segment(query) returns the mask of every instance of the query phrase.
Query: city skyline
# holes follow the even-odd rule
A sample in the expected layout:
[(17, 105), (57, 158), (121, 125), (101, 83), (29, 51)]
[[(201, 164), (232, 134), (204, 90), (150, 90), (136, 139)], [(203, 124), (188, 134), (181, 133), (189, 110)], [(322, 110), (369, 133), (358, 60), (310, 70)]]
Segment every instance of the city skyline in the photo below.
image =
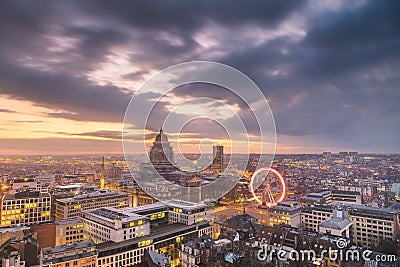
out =
[[(172, 65), (193, 60), (209, 60), (223, 63), (238, 69), (250, 77), (260, 88), (269, 102), (276, 122), (277, 154), (352, 151), (363, 153), (400, 153), (400, 145), (398, 137), (400, 122), (398, 67), (400, 56), (398, 3), (389, 1), (328, 1), (321, 3), (306, 1), (280, 2), (255, 2), (251, 5), (240, 1), (233, 3), (225, 1), (211, 4), (206, 1), (181, 3), (168, 1), (158, 4), (142, 2), (138, 3), (111, 4), (99, 1), (75, 2), (47, 2), (43, 4), (15, 1), (0, 3), (0, 102), (0, 154), (88, 154), (93, 153), (122, 154), (122, 124), (125, 110), (132, 96), (146, 79)], [(229, 94), (206, 85), (190, 85), (173, 90), (162, 100), (146, 130), (148, 146), (162, 125), (162, 120), (178, 103), (198, 97), (210, 96), (222, 102), (246, 119), (250, 140), (258, 134), (247, 113), (248, 109)], [(185, 153), (197, 152), (195, 145), (203, 138), (210, 138), (224, 146), (229, 151), (225, 133), (219, 129), (209, 132), (209, 121), (194, 122), (182, 132), (182, 148)], [(197, 110), (208, 109), (228, 124), (230, 118), (217, 107), (205, 102), (195, 104)], [(155, 93), (145, 96), (144, 101), (157, 97)], [(133, 125), (135, 131), (143, 130), (143, 125)]]

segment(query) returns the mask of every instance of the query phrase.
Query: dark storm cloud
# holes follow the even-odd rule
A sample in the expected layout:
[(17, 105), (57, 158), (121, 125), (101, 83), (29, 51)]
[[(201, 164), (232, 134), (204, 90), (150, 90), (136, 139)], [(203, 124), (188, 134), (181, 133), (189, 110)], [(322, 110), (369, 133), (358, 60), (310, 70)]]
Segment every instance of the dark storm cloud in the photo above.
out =
[(59, 73), (50, 73), (21, 66), (13, 66), (0, 63), (0, 94), (11, 95), (15, 98), (32, 101), (38, 105), (58, 109), (64, 109), (72, 112), (70, 113), (53, 113), (48, 115), (52, 116), (61, 117), (79, 120), (106, 121), (122, 121), (125, 108), (130, 99), (130, 95), (114, 86), (101, 86), (92, 84), (85, 79), (78, 77), (74, 77), (67, 74)]
[(295, 9), (303, 5), (304, 1), (253, 1), (250, 3), (244, 0), (234, 1), (235, 2), (225, 0), (219, 1), (165, 1), (154, 2), (148, 1), (135, 2), (129, 1), (120, 1), (113, 3), (105, 0), (103, 1), (86, 1), (81, 4), (86, 12), (96, 15), (111, 17), (128, 25), (151, 30), (168, 29), (175, 29), (187, 32), (191, 32), (202, 25), (206, 19), (218, 22), (219, 24), (232, 26), (244, 23), (257, 23), (274, 24), (280, 21), (289, 13)]
[[(37, 105), (55, 109), (46, 116), (76, 120), (121, 122), (131, 94), (115, 85), (97, 85), (90, 78), (90, 74), (115, 53), (115, 48), (124, 48), (130, 61), (140, 68), (122, 76), (126, 80), (141, 81), (154, 71), (185, 61), (209, 59), (228, 64), (241, 70), (256, 82), (269, 100), (276, 119), (278, 133), (292, 138), (312, 138), (319, 146), (363, 148), (374, 150), (400, 150), (398, 139), (400, 104), (400, 96), (398, 72), (400, 68), (400, 3), (393, 1), (369, 1), (364, 4), (352, 6), (345, 1), (342, 8), (324, 9), (315, 2), (293, 1), (142, 1), (138, 2), (128, 1), (34, 1), (1, 1), (0, 10), (0, 93), (9, 97), (33, 101)], [(235, 97), (207, 86), (188, 87), (173, 91), (176, 96), (187, 98), (211, 96), (230, 104), (237, 104), (248, 128), (253, 131), (256, 127), (247, 107)], [(283, 21), (293, 25), (296, 21), (285, 21), (294, 13), (304, 18), (304, 36), (295, 38), (289, 34), (273, 37), (272, 33)], [(168, 99), (163, 99), (151, 115), (149, 129), (156, 131), (168, 112)], [(259, 43), (247, 34), (251, 27), (272, 30), (264, 34), (270, 37)], [(199, 32), (218, 37), (206, 46), (195, 37)], [(106, 138), (119, 138), (113, 133), (103, 133)], [(156, 96), (144, 95), (143, 103)], [(85, 133), (94, 136), (103, 132)]]
[(365, 69), (371, 65), (398, 62), (400, 54), (400, 20), (398, 13), (400, 10), (400, 3), (396, 1), (373, 1), (368, 3), (362, 8), (355, 10), (347, 10), (340, 12), (334, 12), (327, 14), (323, 14), (324, 17), (318, 17), (313, 20), (315, 26), (309, 31), (301, 49), (308, 49), (309, 53), (307, 58), (304, 58), (306, 65), (301, 69), (310, 75), (316, 75), (320, 77), (342, 74), (346, 75), (347, 71), (354, 71), (358, 69)]

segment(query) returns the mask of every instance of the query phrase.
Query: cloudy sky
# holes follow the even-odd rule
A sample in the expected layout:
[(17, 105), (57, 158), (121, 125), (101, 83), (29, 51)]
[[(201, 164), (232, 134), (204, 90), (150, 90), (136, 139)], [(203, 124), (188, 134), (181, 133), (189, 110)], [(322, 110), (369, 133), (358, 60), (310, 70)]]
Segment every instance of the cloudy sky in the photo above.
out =
[[(256, 82), (268, 100), (275, 118), (279, 153), (319, 153), (323, 151), (400, 152), (400, 1), (177, 1), (13, 1), (0, 2), (0, 153), (122, 153), (121, 132), (125, 110), (131, 98), (144, 81), (159, 71), (172, 65), (193, 60), (210, 60), (230, 65), (245, 73)], [(208, 96), (227, 104), (246, 118), (247, 110), (230, 95), (209, 86), (180, 87), (164, 98), (154, 116), (156, 121), (181, 101)], [(203, 121), (186, 128), (186, 142), (190, 144), (200, 138), (223, 138), (224, 132), (217, 129), (211, 134), (202, 127), (208, 122)], [(147, 130), (150, 137), (159, 126), (154, 122)], [(147, 94), (149, 99), (155, 95)]]

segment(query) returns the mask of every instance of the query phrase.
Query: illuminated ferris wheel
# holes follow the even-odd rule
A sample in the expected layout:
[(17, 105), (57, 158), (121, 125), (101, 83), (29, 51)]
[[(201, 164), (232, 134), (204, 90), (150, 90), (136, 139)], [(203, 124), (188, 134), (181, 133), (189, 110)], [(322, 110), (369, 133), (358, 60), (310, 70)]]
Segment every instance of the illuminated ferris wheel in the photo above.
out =
[(260, 205), (270, 207), (276, 205), (284, 199), (286, 191), (286, 187), (285, 182), (281, 174), (277, 171), (269, 167), (263, 167), (256, 170), (252, 176), (250, 182), (250, 191), (253, 195), (253, 199), (259, 203)]

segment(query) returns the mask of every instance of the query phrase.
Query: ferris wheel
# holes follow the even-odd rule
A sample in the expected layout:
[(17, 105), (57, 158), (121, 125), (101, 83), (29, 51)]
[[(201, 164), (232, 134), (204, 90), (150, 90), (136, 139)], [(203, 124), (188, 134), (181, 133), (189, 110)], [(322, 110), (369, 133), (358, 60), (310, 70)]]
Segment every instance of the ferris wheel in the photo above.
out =
[(284, 179), (280, 173), (274, 169), (270, 167), (263, 167), (256, 170), (253, 174), (250, 181), (250, 191), (253, 195), (253, 199), (261, 205), (269, 207), (274, 206), (283, 200), (285, 196), (286, 192), (286, 187)]

